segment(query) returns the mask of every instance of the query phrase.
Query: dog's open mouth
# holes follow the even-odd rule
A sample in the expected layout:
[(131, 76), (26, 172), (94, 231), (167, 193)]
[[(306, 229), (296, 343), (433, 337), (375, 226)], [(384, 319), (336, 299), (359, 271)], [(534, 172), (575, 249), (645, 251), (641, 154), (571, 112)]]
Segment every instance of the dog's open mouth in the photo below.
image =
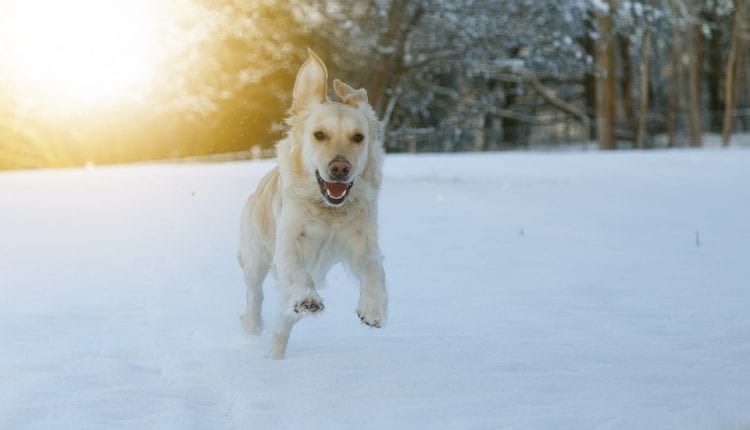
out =
[(339, 205), (343, 203), (353, 185), (353, 182), (330, 182), (323, 179), (316, 169), (316, 177), (320, 187), (321, 193), (327, 202), (333, 205)]

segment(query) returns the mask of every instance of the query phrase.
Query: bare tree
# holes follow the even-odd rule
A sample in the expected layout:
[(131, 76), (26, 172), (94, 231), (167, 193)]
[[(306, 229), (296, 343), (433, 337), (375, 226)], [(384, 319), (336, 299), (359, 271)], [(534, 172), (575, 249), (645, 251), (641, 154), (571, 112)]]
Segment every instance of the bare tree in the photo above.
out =
[(725, 88), (725, 107), (722, 134), (722, 145), (725, 147), (729, 145), (733, 126), (733, 118), (737, 95), (738, 91), (737, 86), (737, 77), (742, 59), (744, 48), (744, 41), (747, 36), (747, 0), (736, 0), (735, 5), (735, 11), (731, 47), (726, 67)]
[(618, 62), (620, 70), (619, 76), (620, 88), (621, 105), (625, 126), (629, 132), (634, 131), (636, 128), (634, 99), (633, 94), (633, 89), (634, 73), (630, 48), (631, 46), (629, 34), (618, 32), (616, 40), (617, 42), (617, 51), (619, 54), (619, 60)]
[(677, 7), (673, 4), (674, 14), (671, 20), (672, 42), (670, 55), (669, 78), (669, 90), (667, 104), (666, 126), (667, 136), (667, 147), (671, 148), (676, 146), (676, 142), (678, 127), (678, 123), (681, 110), (682, 68), (683, 43), (679, 21), (677, 17)]
[(703, 8), (703, 0), (696, 0), (697, 4), (696, 10), (691, 14), (694, 21), (690, 27), (690, 36), (691, 40), (689, 76), (690, 118), (689, 124), (690, 138), (690, 145), (694, 147), (698, 147), (702, 146), (703, 133), (702, 118), (702, 93), (703, 67), (703, 60), (704, 54), (703, 50), (704, 40), (702, 29), (702, 23), (698, 20), (699, 15), (697, 11)]
[(640, 101), (638, 125), (635, 143), (635, 147), (639, 149), (644, 148), (645, 139), (647, 131), (649, 108), (649, 100), (650, 68), (652, 36), (653, 32), (651, 18), (649, 14), (645, 18), (644, 37), (642, 47), (640, 77)]
[(599, 38), (597, 42), (597, 56), (596, 60), (598, 77), (597, 82), (597, 128), (599, 145), (600, 149), (615, 149), (616, 105), (617, 98), (616, 85), (617, 81), (616, 68), (614, 22), (617, 0), (607, 0), (605, 4), (609, 7), (604, 11), (600, 11), (597, 19), (599, 32)]

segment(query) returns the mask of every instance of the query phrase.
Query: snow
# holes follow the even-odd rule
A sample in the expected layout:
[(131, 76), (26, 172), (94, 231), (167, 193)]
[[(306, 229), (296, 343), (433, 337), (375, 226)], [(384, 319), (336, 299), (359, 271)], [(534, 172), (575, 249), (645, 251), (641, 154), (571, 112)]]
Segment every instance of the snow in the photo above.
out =
[[(1, 429), (229, 429), (238, 428), (383, 429), (441, 428), (480, 429), (745, 429), (750, 427), (750, 198), (750, 149), (637, 152), (508, 153), (485, 155), (388, 156), (381, 205), (381, 247), (385, 255), (391, 304), (389, 326), (380, 330), (365, 328), (355, 316), (357, 288), (341, 269), (334, 269), (322, 294), (327, 308), (321, 316), (304, 320), (295, 327), (285, 361), (265, 358), (267, 335), (254, 339), (240, 329), (244, 287), (235, 256), (239, 208), (273, 161), (214, 164), (160, 164), (69, 170), (0, 173), (0, 408)], [(272, 280), (267, 281), (266, 321), (272, 322), (276, 303)]]

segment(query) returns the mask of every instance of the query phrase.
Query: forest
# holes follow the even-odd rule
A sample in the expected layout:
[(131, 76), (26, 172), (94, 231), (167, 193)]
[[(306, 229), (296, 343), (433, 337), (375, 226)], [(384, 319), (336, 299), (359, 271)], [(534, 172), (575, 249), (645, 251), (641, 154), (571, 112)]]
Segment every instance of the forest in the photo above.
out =
[[(530, 0), (370, 0), (356, 1), (324, 0), (183, 0), (144, 3), (137, 15), (151, 17), (129, 36), (128, 27), (109, 37), (107, 28), (117, 28), (129, 17), (123, 10), (104, 20), (107, 11), (89, 14), (38, 9), (24, 14), (16, 3), (0, 19), (0, 169), (102, 164), (232, 153), (237, 157), (272, 155), (274, 142), (284, 133), (284, 117), (289, 106), (295, 73), (311, 47), (327, 63), (330, 75), (367, 90), (371, 103), (383, 121), (386, 147), (389, 152), (492, 151), (583, 143), (603, 149), (701, 147), (708, 133), (720, 137), (723, 145), (731, 145), (732, 134), (750, 130), (750, 29), (747, 0), (565, 0), (549, 2)], [(33, 49), (41, 49), (33, 65), (28, 59)], [(50, 18), (68, 12), (69, 20)], [(136, 46), (149, 55), (134, 56)], [(85, 40), (86, 50), (72, 46)]]

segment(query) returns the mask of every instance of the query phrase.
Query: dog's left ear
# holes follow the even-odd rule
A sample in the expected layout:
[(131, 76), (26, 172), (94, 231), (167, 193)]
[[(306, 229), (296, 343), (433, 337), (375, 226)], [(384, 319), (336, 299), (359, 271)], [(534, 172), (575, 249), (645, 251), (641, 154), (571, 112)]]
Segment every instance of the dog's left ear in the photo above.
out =
[(313, 103), (321, 103), (327, 99), (327, 70), (323, 62), (312, 50), (308, 48), (308, 57), (299, 70), (294, 84), (292, 110), (294, 112), (298, 112), (303, 109), (306, 105)]
[(357, 108), (362, 104), (368, 103), (367, 93), (365, 89), (361, 88), (357, 90), (342, 81), (338, 79), (334, 79), (334, 89), (336, 94), (342, 99), (342, 103)]

